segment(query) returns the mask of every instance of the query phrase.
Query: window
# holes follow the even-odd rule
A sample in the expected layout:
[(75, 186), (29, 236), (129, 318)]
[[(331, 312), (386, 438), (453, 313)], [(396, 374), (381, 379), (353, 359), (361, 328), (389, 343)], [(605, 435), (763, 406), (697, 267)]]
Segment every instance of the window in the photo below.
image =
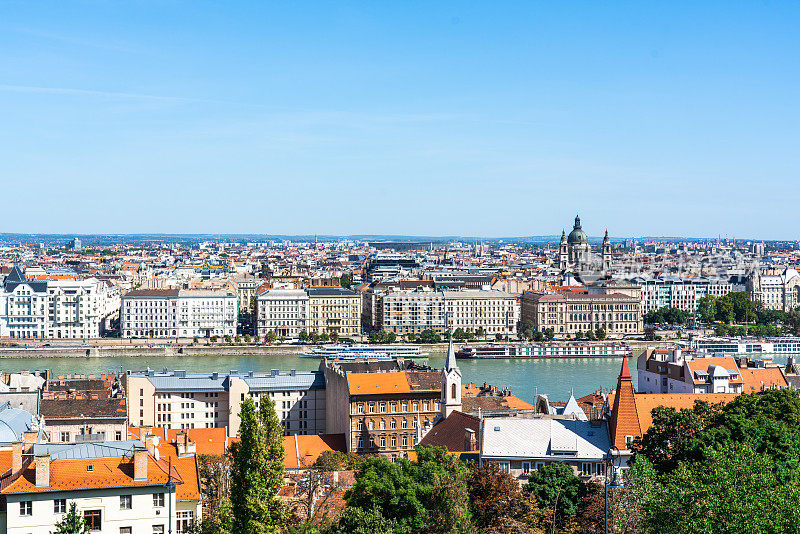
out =
[(581, 474), (584, 476), (592, 476), (594, 473), (594, 464), (586, 462), (582, 462), (581, 465)]
[(457, 385), (454, 383), (452, 383), (451, 386), (451, 399), (456, 399), (456, 398), (457, 390), (456, 392)]
[(66, 499), (55, 499), (54, 502), (54, 513), (58, 514), (59, 513), (66, 513), (67, 510), (66, 505)]
[(20, 516), (32, 516), (32, 501), (20, 501)]
[(120, 527), (119, 532), (119, 534), (132, 534), (132, 527), (128, 527), (130, 526), (126, 527)]
[(180, 534), (185, 533), (190, 531), (194, 523), (192, 511), (178, 511), (176, 515), (177, 519), (177, 533)]
[(625, 441), (626, 447), (630, 448), (633, 442), (633, 436), (631, 435), (626, 435), (625, 437)]
[(164, 534), (164, 525), (153, 525), (153, 531), (152, 529), (153, 534)]
[(84, 513), (84, 521), (86, 525), (90, 531), (99, 531), (102, 529), (101, 512), (100, 510), (85, 510)]
[(120, 495), (120, 509), (123, 510), (130, 510), (132, 507), (132, 495)]
[(501, 471), (508, 473), (510, 470), (510, 463), (507, 461), (501, 461), (497, 463)]
[(70, 440), (70, 433), (68, 432), (61, 432), (60, 434), (61, 442), (69, 442)]
[(122, 439), (122, 432), (120, 431), (116, 431), (115, 436), (115, 440), (117, 441), (121, 441)]
[(529, 473), (531, 470), (531, 463), (529, 462), (522, 462), (522, 472), (525, 474)]
[(156, 507), (164, 507), (165, 503), (164, 497), (164, 493), (154, 493), (153, 496), (153, 506)]

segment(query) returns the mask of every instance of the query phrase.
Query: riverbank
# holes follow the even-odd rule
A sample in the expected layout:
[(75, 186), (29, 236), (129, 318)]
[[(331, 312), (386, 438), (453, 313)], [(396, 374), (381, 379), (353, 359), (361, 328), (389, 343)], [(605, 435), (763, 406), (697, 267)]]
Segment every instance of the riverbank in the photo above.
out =
[[(0, 345), (0, 358), (68, 358), (165, 357), (181, 356), (186, 357), (211, 357), (224, 355), (243, 356), (265, 356), (279, 354), (298, 354), (308, 349), (308, 345), (274, 344), (270, 345), (249, 343), (232, 344), (222, 343), (213, 344), (171, 343), (125, 343), (117, 339), (113, 344), (106, 339), (101, 345), (93, 342), (85, 343), (74, 343), (55, 346), (44, 344), (17, 346)], [(674, 342), (668, 341), (627, 341), (635, 354), (651, 346), (668, 346)], [(442, 353), (447, 350), (447, 343), (421, 345), (425, 352)], [(457, 343), (460, 347), (464, 343)]]

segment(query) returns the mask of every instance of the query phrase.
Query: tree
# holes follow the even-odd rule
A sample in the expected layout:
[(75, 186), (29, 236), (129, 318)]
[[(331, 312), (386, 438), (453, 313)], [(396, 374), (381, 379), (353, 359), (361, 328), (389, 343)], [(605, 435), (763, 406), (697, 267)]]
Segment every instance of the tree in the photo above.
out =
[(673, 471), (659, 477), (652, 470), (647, 472), (652, 479), (646, 482), (657, 489), (639, 504), (643, 531), (676, 534), (700, 532), (712, 534), (743, 533), (783, 533), (800, 532), (800, 514), (796, 505), (800, 498), (800, 492), (796, 484), (784, 484), (775, 476), (770, 459), (741, 442), (708, 451), (705, 461), (682, 463)]
[(233, 516), (233, 534), (271, 534), (280, 532), (285, 514), (282, 503), (275, 497), (283, 484), (283, 473), (284, 469), (283, 428), (275, 412), (273, 401), (267, 396), (262, 396), (258, 412), (252, 399), (248, 398), (240, 406), (240, 441), (231, 444), (231, 500)]
[(405, 531), (398, 525), (397, 521), (384, 517), (379, 508), (364, 509), (356, 507), (347, 507), (340, 518), (338, 525), (331, 530), (331, 534), (403, 534)]
[(507, 527), (518, 526), (522, 523), (531, 522), (538, 510), (534, 501), (528, 498), (526, 494), (519, 491), (518, 483), (509, 473), (502, 471), (495, 462), (487, 462), (482, 466), (474, 465), (470, 473), (469, 484), (469, 496), (474, 522), (479, 529), (484, 530), (501, 525)]
[(554, 337), (555, 339), (555, 334), (554, 329), (550, 328), (547, 328), (544, 333), (545, 338), (549, 341), (553, 341)]
[(789, 325), (791, 326), (792, 332), (795, 336), (800, 336), (800, 306), (790, 311), (787, 318)]
[(245, 344), (246, 343), (250, 343), (251, 341), (251, 336), (249, 334), (245, 334), (244, 337)]
[(599, 340), (604, 340), (606, 337), (606, 333), (604, 329), (600, 328), (598, 328), (595, 333), (596, 338)]
[(335, 331), (331, 331), (329, 335), (330, 336), (330, 340), (334, 343), (336, 343), (339, 337), (338, 334), (339, 333)]
[(341, 287), (349, 289), (352, 285), (351, 279), (347, 273), (341, 275), (340, 279), (340, 283)]
[(709, 294), (704, 294), (697, 302), (697, 313), (703, 323), (710, 324), (716, 321), (716, 296)]
[[(420, 333), (419, 338), (420, 342), (428, 344), (429, 343), (441, 343), (441, 336), (434, 331), (430, 329), (425, 329)], [(454, 334), (454, 338), (459, 339), (455, 336)]]
[(589, 329), (586, 333), (586, 338), (591, 341), (595, 340), (596, 339), (594, 331), (590, 330)]
[(574, 334), (574, 338), (577, 340), (583, 338), (583, 333), (580, 331), (576, 331)]
[(277, 336), (276, 332), (272, 331), (268, 331), (264, 336), (265, 342), (269, 343), (273, 343), (277, 340)]
[(584, 483), (574, 474), (572, 467), (562, 462), (550, 462), (529, 475), (528, 483), (522, 489), (532, 494), (546, 513), (550, 514), (558, 524), (574, 514), (585, 491)]
[(234, 337), (234, 341), (237, 343), (240, 343), (241, 341), (241, 339), (239, 335), (237, 335)]
[(50, 534), (85, 534), (89, 533), (89, 527), (85, 522), (82, 515), (77, 510), (76, 504), (73, 500), (70, 504), (69, 510), (63, 518), (54, 525), (56, 529)]
[(231, 343), (232, 341), (232, 339), (230, 335), (225, 335), (224, 337), (224, 341), (227, 343)]
[(298, 337), (299, 341), (304, 343), (309, 341), (309, 336), (306, 330), (301, 330)]

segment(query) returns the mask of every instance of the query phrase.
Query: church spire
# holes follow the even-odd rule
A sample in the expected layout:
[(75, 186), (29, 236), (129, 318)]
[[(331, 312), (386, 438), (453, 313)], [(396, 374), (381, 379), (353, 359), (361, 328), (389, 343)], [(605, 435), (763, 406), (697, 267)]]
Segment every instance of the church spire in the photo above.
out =
[(461, 411), (462, 407), (461, 397), (462, 379), (462, 374), (457, 364), (453, 342), (453, 328), (451, 323), (450, 330), (448, 352), (445, 364), (445, 368), (442, 371), (441, 398), (440, 410), (442, 419), (447, 418), (454, 411)]
[(457, 367), (457, 363), (453, 343), (453, 329), (451, 324), (450, 329), (448, 352), (445, 365), (445, 371), (448, 372)]

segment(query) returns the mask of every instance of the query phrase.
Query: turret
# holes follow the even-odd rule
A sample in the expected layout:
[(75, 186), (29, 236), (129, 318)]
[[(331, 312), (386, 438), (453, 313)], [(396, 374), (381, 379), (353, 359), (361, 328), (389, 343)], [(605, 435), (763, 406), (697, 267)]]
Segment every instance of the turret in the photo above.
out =
[(608, 271), (611, 267), (612, 251), (612, 247), (610, 239), (608, 234), (608, 230), (606, 228), (605, 234), (602, 245), (602, 260), (603, 270)]

